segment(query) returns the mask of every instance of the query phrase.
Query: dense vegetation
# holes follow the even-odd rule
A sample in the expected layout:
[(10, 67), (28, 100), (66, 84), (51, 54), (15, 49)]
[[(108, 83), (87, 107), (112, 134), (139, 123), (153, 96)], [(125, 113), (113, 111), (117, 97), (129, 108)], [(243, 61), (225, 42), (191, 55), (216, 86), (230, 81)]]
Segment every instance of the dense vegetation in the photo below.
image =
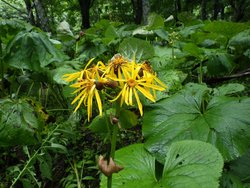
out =
[[(44, 0), (0, 0), (0, 170), (0, 187), (67, 187), (107, 187), (106, 171), (102, 167), (106, 163), (101, 163), (99, 156), (103, 156), (109, 161), (109, 156), (114, 157), (114, 146), (116, 149), (115, 162), (124, 169), (112, 175), (112, 187), (155, 187), (194, 188), (198, 187), (245, 188), (250, 186), (250, 34), (250, 0), (199, 1), (177, 0), (152, 1), (138, 0), (129, 1), (91, 0), (52, 1)], [(77, 104), (71, 104), (77, 94), (72, 86), (73, 81), (64, 77), (83, 70), (94, 70), (96, 64), (99, 72), (104, 71), (101, 75), (88, 72), (95, 85), (107, 74), (107, 78), (117, 82), (115, 87), (107, 88), (107, 84), (98, 89), (102, 103), (102, 117), (100, 111), (100, 104), (96, 93), (94, 102), (84, 101), (79, 109), (74, 113)], [(109, 76), (107, 70), (99, 67), (101, 61), (107, 67), (117, 56), (121, 56), (137, 68), (132, 68), (131, 76), (137, 71), (136, 82), (142, 79), (146, 89), (139, 88), (138, 96), (130, 94), (120, 94), (124, 99), (122, 107), (112, 100), (119, 92), (118, 87), (125, 85), (120, 82), (128, 76)], [(89, 79), (83, 71), (80, 79)], [(85, 107), (84, 102), (93, 108), (90, 113), (90, 107)], [(114, 138), (117, 146), (113, 145)]]

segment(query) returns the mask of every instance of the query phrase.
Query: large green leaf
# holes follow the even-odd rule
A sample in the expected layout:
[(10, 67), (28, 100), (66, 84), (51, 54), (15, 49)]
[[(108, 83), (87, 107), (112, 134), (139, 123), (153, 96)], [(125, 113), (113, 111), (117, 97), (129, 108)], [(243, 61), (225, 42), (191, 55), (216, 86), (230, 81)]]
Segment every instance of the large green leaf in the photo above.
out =
[(247, 24), (243, 23), (238, 23), (222, 21), (212, 21), (214, 22), (210, 22), (206, 23), (204, 27), (202, 28), (206, 31), (208, 31), (212, 33), (221, 34), (229, 38), (230, 38), (236, 34), (250, 27)]
[[(222, 170), (223, 162), (222, 157), (215, 147), (207, 143), (199, 141), (181, 141), (172, 144), (168, 153), (165, 159), (165, 163), (163, 171), (155, 166), (155, 158), (144, 149), (143, 144), (134, 144), (119, 150), (116, 153), (116, 160), (117, 164), (121, 165), (125, 168), (117, 174), (113, 174), (113, 188), (119, 187), (124, 188), (138, 188), (142, 187), (147, 188), (177, 188), (181, 187), (186, 188), (203, 188), (207, 187), (211, 188), (218, 187), (218, 179)], [(106, 187), (106, 177), (102, 176), (101, 187)], [(156, 178), (156, 173), (161, 173), (159, 179)]]
[(228, 46), (229, 48), (234, 54), (241, 55), (245, 52), (250, 49), (250, 30), (246, 30), (244, 31), (239, 33), (230, 39)]
[(40, 124), (38, 119), (35, 115), (35, 111), (32, 106), (27, 101), (23, 100), (18, 100), (2, 99), (4, 100), (0, 100), (0, 145), (5, 146), (10, 146), (20, 144), (20, 145), (27, 144), (32, 144), (36, 143), (36, 133), (39, 129), (40, 128)]
[(3, 43), (7, 43), (9, 39), (10, 39), (14, 36), (19, 32), (22, 30), (28, 30), (32, 29), (33, 26), (32, 26), (26, 22), (22, 21), (23, 20), (13, 19), (4, 19), (0, 18), (0, 37), (3, 42)]
[(155, 13), (153, 13), (149, 15), (148, 20), (148, 25), (145, 27), (149, 30), (154, 30), (159, 29), (164, 27), (164, 18), (161, 16)]
[(241, 92), (245, 89), (244, 85), (237, 83), (228, 83), (230, 84), (225, 84), (219, 87), (214, 89), (214, 95), (219, 96), (223, 96), (233, 94), (240, 92)]
[(235, 62), (234, 64), (232, 56), (226, 53), (214, 53), (216, 54), (212, 54), (208, 55), (208, 62), (206, 63), (208, 72), (208, 74), (213, 76), (216, 75), (224, 75), (229, 73), (232, 72), (235, 67)]
[(127, 38), (123, 40), (119, 47), (119, 52), (124, 55), (124, 56), (129, 58), (132, 59), (136, 58), (137, 61), (148, 59), (153, 57), (154, 53), (154, 49), (152, 45), (149, 43), (147, 41), (135, 38)]
[(35, 32), (33, 31), (29, 32), (25, 31), (21, 31), (14, 37), (8, 45), (7, 48), (7, 54), (5, 58), (7, 63), (11, 66), (21, 69), (27, 69), (35, 71), (41, 71), (41, 69), (55, 61), (62, 61), (63, 57), (61, 53), (55, 48), (49, 40), (46, 35), (40, 32)]
[(232, 173), (236, 175), (240, 178), (242, 182), (249, 183), (250, 185), (250, 148), (244, 155), (237, 159), (231, 162), (230, 167)]
[(250, 98), (243, 98), (241, 99), (232, 97), (220, 96), (213, 96), (208, 102), (208, 94), (209, 90), (206, 86), (195, 84), (188, 84), (182, 91), (167, 99), (162, 100), (146, 109), (143, 124), (143, 133), (146, 138), (146, 148), (151, 152), (156, 154), (160, 161), (163, 161), (165, 153), (172, 142), (185, 139), (194, 139), (209, 142), (216, 146), (222, 154), (225, 160), (231, 160), (242, 155), (250, 145), (250, 121), (249, 117), (250, 111)]
[(165, 164), (163, 172), (162, 183), (164, 185), (168, 185), (165, 187), (186, 188), (209, 188), (218, 187), (218, 179), (221, 175), (223, 164), (223, 159), (221, 155), (217, 149), (210, 144), (199, 141), (189, 140), (184, 140), (172, 144), (165, 160)]

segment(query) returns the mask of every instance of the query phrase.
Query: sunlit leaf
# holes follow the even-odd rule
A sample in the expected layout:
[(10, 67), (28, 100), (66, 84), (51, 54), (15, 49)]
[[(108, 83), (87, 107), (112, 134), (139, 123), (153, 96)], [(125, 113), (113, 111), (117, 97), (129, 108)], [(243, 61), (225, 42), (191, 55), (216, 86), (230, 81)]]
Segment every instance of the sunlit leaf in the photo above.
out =
[(5, 58), (7, 63), (11, 66), (20, 69), (27, 69), (35, 71), (42, 71), (40, 70), (53, 62), (57, 61), (58, 62), (62, 61), (63, 59), (62, 53), (57, 50), (52, 44), (49, 40), (46, 35), (40, 32), (36, 32), (32, 31), (29, 32), (25, 31), (21, 31), (16, 35), (8, 45), (7, 48), (7, 54)]
[(212, 21), (214, 22), (210, 22), (206, 23), (204, 27), (202, 28), (206, 31), (208, 31), (212, 33), (221, 34), (229, 38), (230, 38), (236, 34), (248, 28), (248, 25), (244, 23), (238, 23), (222, 21)]
[(148, 59), (153, 57), (154, 53), (154, 49), (151, 44), (144, 40), (139, 39), (135, 38), (127, 38), (123, 40), (119, 47), (119, 52), (126, 57), (132, 59), (136, 58), (137, 61)]
[(240, 55), (247, 51), (250, 47), (250, 30), (246, 30), (244, 31), (243, 31), (239, 33), (230, 39), (228, 46), (229, 48), (232, 52), (233, 53), (237, 55)]
[(250, 147), (249, 138), (250, 140), (250, 121), (249, 117), (250, 111), (250, 98), (244, 98), (241, 99), (232, 97), (221, 96), (215, 97), (208, 96), (210, 89), (202, 85), (192, 84), (188, 84), (182, 91), (170, 97), (150, 106), (146, 111), (143, 123), (143, 133), (146, 138), (146, 148), (153, 153), (162, 161), (165, 157), (164, 155), (168, 150), (170, 144), (175, 141), (187, 139), (193, 139), (208, 142), (216, 146), (222, 154), (225, 160), (231, 160), (236, 158), (245, 153), (246, 149)]
[[(118, 173), (113, 175), (113, 182), (112, 187), (125, 187), (123, 188), (131, 187), (140, 188), (138, 187), (153, 188), (167, 187), (170, 188), (177, 188), (181, 187), (188, 188), (213, 188), (218, 187), (218, 179), (222, 170), (223, 162), (222, 158), (218, 150), (211, 145), (200, 141), (182, 141), (171, 144), (169, 151), (166, 155), (163, 171), (157, 173), (161, 174), (158, 181), (156, 178), (156, 171), (160, 171), (155, 164), (155, 158), (144, 149), (143, 144), (135, 144), (121, 149), (116, 152), (116, 160), (117, 164), (125, 168)], [(107, 179), (102, 175), (101, 188), (105, 188)]]

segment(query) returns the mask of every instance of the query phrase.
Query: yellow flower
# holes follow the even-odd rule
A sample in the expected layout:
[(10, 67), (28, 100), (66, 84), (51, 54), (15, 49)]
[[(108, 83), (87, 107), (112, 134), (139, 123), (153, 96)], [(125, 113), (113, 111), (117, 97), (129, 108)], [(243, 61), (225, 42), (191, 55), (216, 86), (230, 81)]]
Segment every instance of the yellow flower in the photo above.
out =
[(102, 116), (102, 102), (99, 94), (98, 91), (96, 83), (96, 80), (88, 77), (88, 73), (87, 76), (85, 79), (78, 80), (78, 82), (74, 84), (71, 85), (71, 87), (78, 88), (72, 94), (79, 93), (76, 97), (72, 102), (71, 104), (73, 104), (77, 102), (78, 100), (78, 103), (74, 111), (74, 112), (78, 110), (82, 103), (86, 106), (87, 106), (88, 121), (90, 121), (91, 116), (92, 118), (92, 113), (93, 99), (95, 96), (95, 100), (96, 99), (99, 112), (99, 115)]
[[(123, 78), (122, 74), (130, 67), (130, 63), (121, 55), (119, 54), (114, 55), (113, 57), (107, 66), (105, 73), (106, 74), (107, 74), (112, 77), (121, 79)], [(121, 82), (120, 84), (122, 84)]]
[[(86, 77), (86, 69), (92, 62), (94, 59), (93, 57), (92, 60), (91, 58), (85, 67), (84, 70), (79, 71), (74, 73), (68, 74), (64, 74), (62, 77), (62, 79), (68, 82), (71, 82), (77, 79), (80, 80)], [(89, 74), (92, 72), (87, 72)]]
[(82, 71), (79, 71), (79, 72), (68, 74), (64, 74), (62, 78), (64, 80), (68, 82), (70, 82), (78, 78), (80, 78), (80, 77), (82, 73)]
[(101, 85), (106, 83), (106, 78), (102, 78), (100, 75), (100, 71), (103, 72), (105, 65), (101, 62), (99, 61), (95, 66), (88, 68), (88, 67), (94, 59), (93, 57), (87, 64), (84, 69), (78, 72), (70, 74), (67, 74), (63, 75), (63, 79), (68, 82), (70, 82), (77, 79), (77, 80), (78, 81), (70, 86), (77, 89), (71, 94), (79, 93), (78, 94), (72, 102), (71, 104), (75, 104), (78, 100), (78, 103), (74, 111), (75, 113), (79, 108), (80, 107), (83, 103), (86, 107), (87, 105), (88, 122), (92, 116), (92, 111), (93, 101), (94, 97), (96, 100), (100, 116), (102, 115), (102, 103), (98, 90), (100, 89)]
[[(167, 88), (167, 86), (162, 82), (161, 81), (157, 76), (157, 75), (153, 70), (149, 63), (149, 62), (146, 61), (144, 62), (143, 63), (139, 65), (141, 67), (139, 72), (139, 76), (140, 76), (145, 79), (146, 79), (148, 83), (155, 83), (161, 85), (163, 88)], [(154, 97), (156, 97), (156, 92), (157, 91), (153, 90), (152, 89)], [(147, 89), (150, 90), (150, 88)]]
[(128, 105), (132, 106), (133, 104), (133, 95), (135, 98), (141, 115), (143, 115), (143, 111), (142, 106), (138, 93), (138, 91), (142, 94), (147, 98), (153, 102), (155, 102), (155, 97), (150, 93), (150, 89), (155, 90), (163, 91), (165, 88), (161, 86), (153, 84), (152, 81), (153, 81), (155, 76), (151, 74), (151, 78), (150, 76), (145, 77), (141, 77), (139, 74), (141, 67), (141, 66), (136, 64), (135, 62), (131, 62), (131, 64), (130, 69), (125, 69), (127, 70), (123, 72), (124, 78), (110, 78), (116, 81), (123, 82), (124, 84), (121, 91), (120, 92), (116, 98), (110, 101), (114, 101), (121, 97), (120, 102), (121, 107), (124, 102)]

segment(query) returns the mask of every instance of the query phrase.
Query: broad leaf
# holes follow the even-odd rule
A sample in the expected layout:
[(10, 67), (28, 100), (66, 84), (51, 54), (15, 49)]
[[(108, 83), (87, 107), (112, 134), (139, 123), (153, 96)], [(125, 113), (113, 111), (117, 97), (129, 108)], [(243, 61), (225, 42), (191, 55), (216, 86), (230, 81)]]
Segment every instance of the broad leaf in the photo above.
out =
[(188, 141), (184, 140), (172, 144), (166, 157), (162, 180), (162, 185), (169, 185), (165, 187), (171, 187), (178, 188), (180, 187), (185, 188), (201, 188), (209, 188), (218, 187), (218, 179), (221, 175), (223, 164), (223, 159), (221, 155), (215, 147), (210, 144), (199, 141), (190, 140)]
[[(223, 162), (221, 155), (212, 145), (199, 141), (183, 141), (174, 143), (170, 147), (170, 149), (165, 159), (163, 172), (157, 172), (162, 174), (158, 181), (156, 178), (156, 171), (160, 171), (155, 164), (155, 158), (145, 150), (142, 144), (134, 144), (119, 150), (116, 153), (116, 162), (125, 168), (117, 174), (113, 174), (113, 182), (112, 187), (114, 188), (118, 187), (125, 188), (131, 187), (138, 188), (142, 187), (147, 188), (177, 188), (182, 187), (203, 188), (207, 187), (212, 188), (218, 187), (218, 179), (222, 170)], [(102, 175), (101, 188), (106, 186), (107, 179)]]
[(208, 62), (206, 63), (208, 72), (208, 74), (213, 76), (216, 75), (224, 75), (230, 73), (235, 68), (235, 64), (234, 64), (232, 56), (231, 56), (226, 53), (215, 53), (217, 54), (212, 54), (208, 56)]
[(11, 66), (21, 69), (27, 69), (35, 71), (41, 71), (41, 69), (55, 61), (62, 61), (62, 55), (52, 44), (46, 36), (42, 33), (35, 32), (33, 31), (29, 32), (25, 31), (22, 31), (17, 34), (8, 45), (7, 48), (7, 55), (5, 58), (7, 63)]
[(222, 21), (215, 21), (204, 24), (206, 25), (202, 28), (206, 31), (208, 31), (212, 33), (221, 34), (229, 38), (230, 38), (236, 34), (248, 28), (249, 26), (247, 24), (241, 23), (237, 23)]
[(230, 84), (225, 84), (219, 87), (214, 89), (214, 95), (219, 96), (229, 95), (232, 94), (243, 91), (245, 89), (244, 85), (237, 83), (228, 83)]
[(250, 184), (250, 148), (246, 153), (246, 154), (239, 158), (231, 162), (230, 167), (232, 173), (236, 175), (240, 178), (242, 182), (246, 182)]
[(145, 27), (149, 30), (154, 30), (159, 29), (164, 27), (164, 18), (161, 16), (157, 14), (153, 13), (149, 15), (148, 20), (148, 25)]
[(209, 90), (206, 86), (195, 84), (189, 84), (182, 91), (167, 99), (162, 100), (156, 104), (152, 104), (146, 111), (143, 123), (143, 133), (146, 138), (146, 148), (153, 153), (162, 161), (166, 157), (164, 156), (170, 144), (175, 141), (187, 139), (194, 139), (209, 142), (216, 146), (222, 154), (225, 160), (231, 160), (242, 155), (250, 145), (250, 121), (249, 117), (250, 111), (250, 98), (245, 98), (241, 99), (237, 98), (222, 96), (211, 97), (208, 102), (208, 94)]
[[(144, 149), (142, 144), (134, 144), (119, 150), (116, 153), (116, 163), (124, 167), (124, 169), (117, 174), (113, 174), (113, 182), (112, 187), (115, 188), (121, 187), (127, 188), (132, 187), (136, 188), (137, 187), (150, 187), (152, 188), (154, 184), (157, 184), (154, 173), (155, 173), (155, 158), (151, 155)], [(101, 188), (105, 188), (107, 187), (106, 183), (107, 181), (106, 177), (102, 176), (101, 187)]]
[(239, 33), (230, 39), (228, 46), (231, 51), (235, 54), (238, 55), (242, 55), (245, 51), (246, 53), (249, 48), (250, 50), (250, 30), (246, 30), (244, 31)]
[(140, 39), (134, 38), (127, 38), (123, 40), (119, 47), (119, 52), (125, 56), (126, 57), (132, 59), (136, 58), (137, 61), (148, 59), (153, 57), (154, 53), (154, 49), (151, 44), (146, 41)]
[(31, 105), (25, 101), (23, 100), (16, 100), (16, 101), (8, 99), (2, 99), (4, 100), (0, 100), (0, 145), (5, 146), (19, 145), (31, 144), (35, 144), (37, 141), (36, 137), (36, 133), (39, 129), (40, 126), (39, 121), (35, 115), (35, 111)]

